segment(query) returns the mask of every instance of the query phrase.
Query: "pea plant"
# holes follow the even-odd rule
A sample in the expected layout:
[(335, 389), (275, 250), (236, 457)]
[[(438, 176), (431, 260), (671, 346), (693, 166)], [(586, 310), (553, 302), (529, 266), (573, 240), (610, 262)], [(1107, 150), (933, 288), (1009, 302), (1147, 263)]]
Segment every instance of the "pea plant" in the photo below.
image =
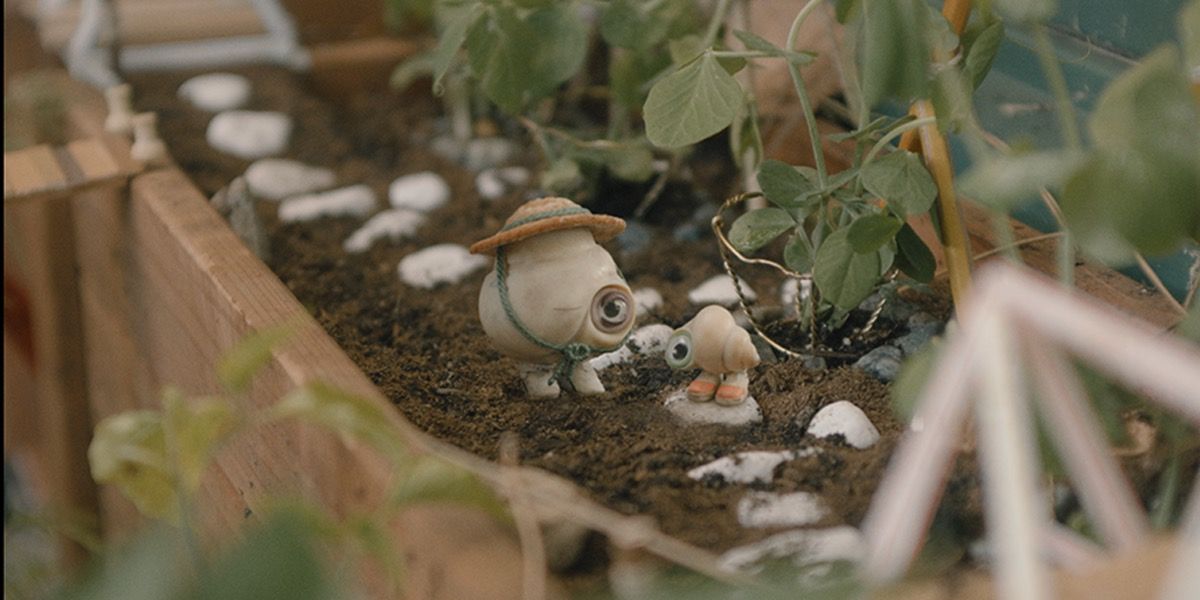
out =
[[(803, 21), (820, 2), (813, 0), (796, 15), (784, 47), (778, 47), (749, 31), (732, 32), (745, 48), (738, 50), (703, 48), (671, 74), (654, 83), (644, 107), (649, 141), (669, 147), (691, 143), (731, 126), (736, 130), (746, 95), (720, 60), (785, 60), (814, 146), (815, 167), (795, 166), (768, 159), (758, 168), (757, 181), (771, 206), (747, 212), (734, 222), (728, 237), (736, 250), (749, 255), (783, 236), (782, 259), (790, 270), (810, 275), (821, 300), (816, 311), (828, 316), (832, 324), (840, 323), (894, 268), (921, 282), (931, 281), (935, 263), (932, 254), (905, 220), (930, 210), (939, 190), (917, 154), (891, 148), (891, 143), (904, 133), (934, 123), (934, 118), (873, 116), (870, 109), (886, 100), (906, 101), (932, 96), (937, 104), (945, 104), (939, 81), (949, 69), (974, 82), (982, 81), (1003, 36), (1003, 26), (990, 12), (980, 11), (972, 28), (960, 36), (955, 35), (945, 18), (921, 0), (867, 0), (838, 2), (838, 17), (860, 42), (855, 49), (859, 70), (846, 91), (858, 113), (858, 128), (833, 139), (852, 142), (856, 150), (852, 167), (835, 174), (827, 171), (814, 113), (800, 69), (814, 57), (793, 50)], [(949, 118), (937, 122), (942, 127), (953, 126)]]
[[(152, 535), (141, 545), (160, 546), (178, 538), (191, 560), (190, 576), (202, 576), (186, 586), (180, 580), (148, 594), (146, 598), (197, 597), (187, 587), (221, 591), (201, 596), (228, 598), (261, 597), (327, 598), (332, 583), (317, 566), (318, 555), (308, 551), (314, 544), (337, 545), (347, 557), (338, 570), (349, 569), (359, 557), (371, 557), (387, 568), (395, 589), (400, 589), (404, 559), (389, 540), (388, 526), (404, 508), (423, 501), (455, 502), (478, 507), (506, 522), (508, 509), (486, 484), (469, 472), (435, 456), (413, 454), (376, 404), (317, 381), (294, 389), (271, 407), (250, 409), (242, 396), (256, 375), (271, 360), (273, 349), (287, 340), (295, 328), (286, 325), (251, 335), (228, 352), (217, 369), (225, 393), (190, 398), (175, 388), (164, 389), (161, 410), (134, 410), (111, 415), (98, 423), (87, 455), (95, 481), (114, 486), (146, 516), (165, 524), (175, 535)], [(222, 446), (237, 436), (251, 434), (257, 427), (286, 420), (300, 420), (372, 448), (391, 463), (397, 476), (385, 502), (373, 510), (338, 521), (312, 505), (279, 503), (279, 510), (263, 516), (262, 535), (255, 534), (231, 554), (256, 565), (263, 554), (287, 553), (276, 561), (266, 560), (261, 570), (244, 567), (226, 557), (213, 561), (200, 543), (197, 527), (197, 497), (204, 475)], [(102, 572), (97, 580), (87, 584), (92, 591), (79, 597), (124, 598), (117, 576)], [(300, 596), (288, 593), (237, 594), (236, 586), (277, 589), (298, 575), (308, 582)], [(175, 553), (166, 552), (167, 558), (141, 557), (165, 571), (179, 572), (178, 566), (162, 563)], [(140, 581), (158, 581), (159, 576), (152, 572), (131, 574)], [(276, 572), (272, 569), (298, 567), (303, 573)], [(137, 560), (124, 568), (137, 568)]]

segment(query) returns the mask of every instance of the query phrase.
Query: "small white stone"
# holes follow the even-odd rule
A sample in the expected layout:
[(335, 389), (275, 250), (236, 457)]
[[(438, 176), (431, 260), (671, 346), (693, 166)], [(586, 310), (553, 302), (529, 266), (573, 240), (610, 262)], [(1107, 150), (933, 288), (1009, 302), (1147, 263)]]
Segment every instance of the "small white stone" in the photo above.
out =
[(218, 114), (209, 123), (205, 137), (211, 147), (242, 159), (251, 160), (279, 154), (285, 150), (292, 128), (292, 121), (288, 115), (277, 112), (232, 110)]
[(253, 162), (247, 169), (244, 175), (249, 186), (251, 194), (258, 198), (278, 201), (291, 196), (315, 192), (332, 187), (336, 180), (334, 172), (330, 169), (312, 166), (291, 159), (265, 158)]
[(732, 406), (725, 406), (712, 402), (694, 402), (688, 399), (685, 390), (681, 389), (671, 393), (664, 402), (664, 407), (686, 423), (703, 424), (720, 424), (732, 426), (739, 426), (761, 422), (763, 417), (761, 410), (755, 399), (749, 396), (740, 404)]
[(661, 353), (665, 350), (666, 344), (674, 330), (665, 324), (651, 324), (639, 328), (631, 334), (625, 345), (613, 351), (599, 355), (590, 361), (594, 369), (599, 370), (618, 364), (622, 364), (632, 359), (635, 355), (650, 356)]
[(347, 253), (359, 253), (368, 250), (375, 241), (385, 238), (393, 242), (410, 237), (424, 224), (426, 217), (421, 213), (406, 209), (388, 209), (375, 215), (365, 223), (348, 238), (344, 242), (343, 247)]
[(527, 168), (517, 166), (485, 169), (478, 174), (475, 181), (477, 190), (483, 199), (492, 200), (499, 198), (509, 191), (512, 187), (524, 185), (528, 182), (530, 176)]
[(279, 205), (278, 214), (280, 220), (286, 223), (308, 221), (323, 217), (348, 216), (365, 217), (376, 209), (376, 196), (370, 187), (360, 184), (320, 193), (297, 196), (285, 200)]
[(389, 200), (391, 205), (396, 208), (404, 208), (424, 212), (432, 211), (442, 206), (449, 200), (451, 192), (449, 185), (441, 176), (432, 172), (427, 171), (399, 177), (392, 182), (389, 188)]
[(842, 435), (846, 442), (852, 446), (861, 449), (867, 448), (875, 444), (880, 437), (879, 432), (862, 410), (850, 402), (846, 401), (838, 401), (824, 407), (812, 417), (806, 434), (821, 438), (825, 438), (838, 434)]
[(758, 528), (801, 526), (817, 523), (829, 513), (828, 509), (817, 495), (803, 491), (784, 494), (751, 491), (740, 499), (737, 508), (737, 520), (743, 527)]
[(775, 467), (787, 461), (812, 455), (818, 452), (818, 448), (807, 448), (797, 451), (747, 451), (728, 456), (722, 457), (690, 470), (687, 474), (689, 478), (699, 481), (711, 476), (716, 476), (730, 483), (746, 484), (751, 483), (769, 483), (773, 480)]
[(403, 258), (398, 265), (399, 276), (403, 282), (414, 287), (430, 289), (442, 283), (457, 283), (473, 272), (489, 264), (489, 259), (483, 256), (470, 254), (466, 247), (456, 244), (447, 243), (432, 246), (413, 253)]
[(229, 73), (212, 73), (193, 77), (184, 82), (178, 89), (178, 95), (200, 109), (211, 112), (219, 112), (239, 108), (248, 102), (251, 92), (251, 85), (248, 79), (240, 75)]
[[(688, 298), (691, 303), (697, 305), (717, 304), (725, 306), (731, 306), (738, 303), (738, 297), (733, 280), (727, 275), (718, 275), (710, 278), (688, 293)], [(747, 301), (753, 301), (757, 298), (756, 294), (744, 280), (740, 280), (743, 292)]]
[(653, 288), (641, 288), (633, 291), (634, 300), (637, 306), (637, 310), (639, 314), (651, 313), (659, 309), (663, 303), (663, 298), (660, 292)]
[(731, 572), (756, 572), (761, 570), (763, 562), (770, 559), (789, 558), (798, 566), (826, 563), (840, 560), (856, 562), (861, 559), (865, 548), (862, 536), (857, 529), (846, 525), (819, 529), (800, 529), (780, 533), (754, 543), (729, 550), (720, 557), (719, 564), (721, 568)]

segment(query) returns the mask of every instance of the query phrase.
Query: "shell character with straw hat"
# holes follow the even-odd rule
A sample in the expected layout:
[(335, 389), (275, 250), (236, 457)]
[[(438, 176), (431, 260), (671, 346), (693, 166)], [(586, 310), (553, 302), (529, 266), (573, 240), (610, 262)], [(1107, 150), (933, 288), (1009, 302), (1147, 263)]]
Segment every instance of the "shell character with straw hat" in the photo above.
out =
[(636, 304), (631, 291), (610, 254), (597, 243), (616, 237), (626, 226), (622, 218), (595, 214), (565, 198), (547, 197), (526, 202), (513, 213), (499, 232), (470, 246), (471, 253), (495, 255), (494, 269), (485, 277), (479, 297), (479, 315), (484, 330), (499, 351), (519, 361), (527, 391), (531, 397), (558, 397), (560, 377), (566, 379), (578, 394), (599, 394), (605, 390), (588, 358), (594, 354), (615, 350), (625, 342), (634, 324)]

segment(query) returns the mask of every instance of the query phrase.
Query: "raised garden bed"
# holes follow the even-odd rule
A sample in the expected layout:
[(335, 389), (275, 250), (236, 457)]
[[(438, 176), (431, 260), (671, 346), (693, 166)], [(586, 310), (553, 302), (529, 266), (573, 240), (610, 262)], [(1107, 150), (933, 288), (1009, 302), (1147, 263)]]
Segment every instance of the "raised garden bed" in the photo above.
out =
[[(474, 174), (425, 150), (436, 131), (434, 102), (423, 94), (372, 96), (337, 105), (310, 94), (294, 76), (276, 70), (254, 70), (255, 107), (285, 110), (297, 120), (287, 156), (335, 170), (339, 184), (367, 183), (382, 199), (395, 176), (433, 169), (449, 180), (452, 196), (409, 241), (375, 244), (366, 254), (347, 255), (340, 246), (362, 221), (336, 218), (309, 225), (278, 225), (269, 202), (260, 208), (271, 235), (269, 265), (286, 287), (286, 291), (222, 224), (205, 201), (249, 164), (214, 152), (202, 140), (209, 116), (178, 101), (174, 92), (187, 74), (134, 78), (138, 108), (158, 112), (162, 131), (183, 173), (170, 169), (139, 175), (128, 188), (72, 199), (81, 307), (93, 418), (136, 406), (155, 406), (158, 386), (168, 382), (198, 393), (216, 388), (208, 366), (241, 335), (309, 313), (329, 334), (304, 326), (300, 337), (278, 351), (266, 377), (251, 390), (253, 402), (267, 403), (297, 384), (318, 379), (396, 406), (407, 422), (478, 456), (494, 461), (504, 431), (518, 434), (521, 464), (541, 468), (571, 481), (607, 510), (585, 503), (596, 522), (621, 523), (616, 514), (652, 516), (665, 534), (716, 554), (780, 530), (747, 528), (737, 523), (736, 504), (751, 491), (814, 491), (831, 510), (815, 525), (858, 524), (902, 426), (892, 414), (885, 387), (858, 368), (812, 371), (793, 361), (760, 366), (750, 389), (763, 410), (763, 423), (746, 427), (683, 425), (660, 406), (663, 394), (687, 381), (654, 355), (603, 371), (608, 393), (588, 399), (529, 400), (524, 397), (512, 364), (490, 348), (476, 320), (476, 294), (484, 269), (457, 283), (426, 291), (403, 285), (395, 275), (398, 260), (416, 250), (442, 241), (466, 244), (490, 235), (525, 197), (528, 188), (515, 187), (497, 201), (483, 202), (475, 189)], [(378, 459), (359, 448), (347, 449), (324, 433), (289, 427), (269, 430), (261, 439), (239, 441), (218, 460), (219, 468), (205, 487), (206, 516), (234, 528), (269, 496), (292, 493), (320, 499), (341, 514), (374, 501), (387, 477)], [(698, 204), (694, 193), (676, 188), (647, 216), (643, 249), (627, 238), (612, 247), (633, 288), (655, 288), (665, 299), (642, 323), (683, 324), (699, 307), (685, 300), (689, 291), (721, 270), (715, 244), (706, 239), (687, 241), (678, 224), (693, 218)], [(412, 516), (399, 537), (421, 560), (442, 561), (430, 547), (462, 556), (464, 547), (477, 549), (497, 566), (491, 588), (504, 590), (517, 571), (513, 541), (501, 534), (456, 537), (445, 527), (463, 517), (455, 508)], [(744, 485), (688, 476), (688, 471), (713, 459), (746, 450), (806, 450), (818, 450), (775, 467), (773, 483)], [(883, 434), (867, 451), (804, 436), (806, 423), (820, 407), (838, 400), (852, 400)], [(1162, 326), (1174, 319), (1133, 283), (1085, 267), (1076, 279)], [(952, 527), (965, 534), (978, 532), (980, 515), (971, 470), (964, 466), (956, 476), (945, 510)], [(641, 197), (633, 190), (614, 185), (589, 203), (594, 212), (628, 213)], [(948, 305), (937, 292), (914, 290), (904, 295), (920, 311), (944, 320)], [(729, 174), (700, 160), (693, 167), (700, 189), (725, 190)], [(779, 281), (751, 270), (745, 276), (767, 304), (773, 304)], [(884, 319), (876, 328), (876, 343), (909, 334), (908, 319)], [(113, 495), (101, 499), (115, 528), (129, 517), (128, 506)], [(416, 570), (414, 597), (438, 588), (432, 574)], [(990, 222), (969, 220), (981, 246), (988, 247)], [(461, 572), (442, 597), (462, 597), (467, 580)], [(1034, 264), (1051, 265), (1048, 250), (1033, 248)], [(429, 443), (396, 419), (417, 446)], [(671, 547), (660, 539), (648, 545), (661, 553)], [(91, 126), (103, 114), (93, 100)], [(691, 230), (705, 232), (705, 220), (697, 219)], [(866, 348), (854, 339), (851, 355)], [(483, 470), (484, 464), (451, 452)], [(124, 295), (129, 304), (109, 302)]]

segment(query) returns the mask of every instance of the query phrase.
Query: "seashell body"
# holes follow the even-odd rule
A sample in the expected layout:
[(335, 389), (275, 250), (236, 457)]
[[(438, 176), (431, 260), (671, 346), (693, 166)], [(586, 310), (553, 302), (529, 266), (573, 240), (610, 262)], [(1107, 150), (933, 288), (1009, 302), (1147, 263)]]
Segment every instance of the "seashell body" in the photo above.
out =
[[(676, 331), (671, 340), (690, 337), (691, 355), (690, 361), (671, 364), (676, 368), (697, 367), (709, 373), (731, 373), (745, 371), (759, 365), (760, 358), (748, 332), (737, 325), (729, 311), (719, 305), (710, 305), (701, 310), (693, 319)], [(668, 352), (671, 352), (675, 344), (668, 342)]]
[[(557, 345), (580, 342), (594, 348), (609, 348), (620, 343), (635, 323), (635, 306), (631, 292), (611, 256), (595, 241), (591, 232), (582, 227), (540, 234), (505, 247), (506, 279), (511, 308), (523, 325), (541, 340)], [(524, 362), (550, 364), (559, 361), (559, 354), (534, 343), (518, 330), (507, 314), (500, 297), (497, 273), (494, 268), (484, 279), (479, 298), (479, 314), (485, 332), (499, 351)], [(616, 298), (627, 312), (606, 324), (602, 318), (605, 298)]]

